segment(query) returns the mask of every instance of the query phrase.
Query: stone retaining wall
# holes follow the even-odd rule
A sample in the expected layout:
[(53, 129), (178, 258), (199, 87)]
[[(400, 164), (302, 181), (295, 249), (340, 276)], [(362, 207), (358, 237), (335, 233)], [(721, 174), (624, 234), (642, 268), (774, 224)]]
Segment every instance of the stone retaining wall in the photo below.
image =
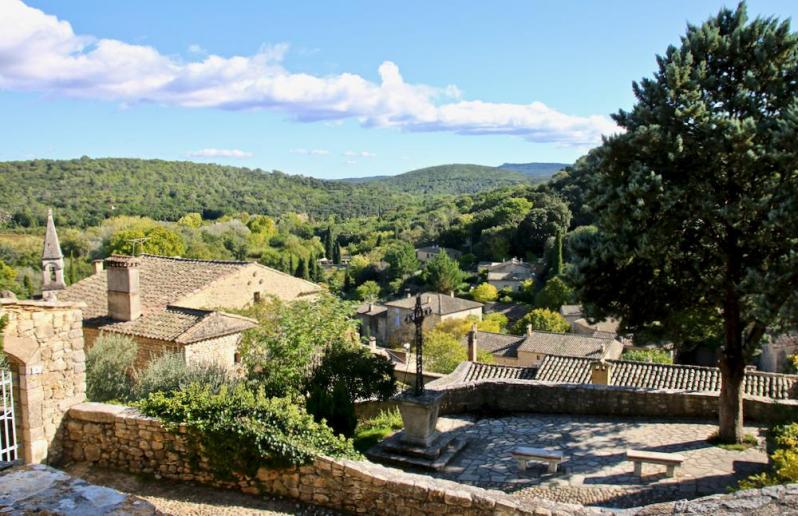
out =
[[(497, 380), (493, 379), (464, 383), (431, 383), (428, 388), (444, 392), (440, 414), (450, 414), (486, 411), (556, 413), (580, 415), (633, 416), (648, 417), (685, 417), (711, 419), (717, 418), (718, 393), (644, 389), (588, 384), (556, 384), (525, 380)], [(745, 398), (744, 403), (744, 415), (747, 420), (769, 423), (776, 423), (798, 418), (798, 400), (774, 400), (767, 398)]]
[(498, 491), (488, 490), (401, 471), (372, 463), (319, 457), (311, 464), (297, 468), (277, 469), (260, 468), (255, 478), (241, 476), (234, 483), (215, 480), (205, 459), (192, 460), (184, 433), (171, 434), (155, 419), (143, 416), (134, 409), (97, 403), (82, 403), (70, 409), (64, 437), (64, 452), (68, 459), (95, 463), (104, 467), (169, 479), (198, 482), (219, 487), (237, 489), (250, 494), (268, 493), (295, 498), (310, 503), (360, 513), (429, 515), (448, 514), (476, 515), (501, 514), (600, 514), (602, 512), (577, 505), (563, 504), (542, 500), (522, 500)]

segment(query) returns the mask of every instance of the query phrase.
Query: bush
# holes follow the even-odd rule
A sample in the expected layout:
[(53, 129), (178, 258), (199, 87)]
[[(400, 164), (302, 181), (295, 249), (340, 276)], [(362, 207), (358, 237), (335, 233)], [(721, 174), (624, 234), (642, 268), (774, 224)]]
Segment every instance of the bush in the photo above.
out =
[(313, 372), (304, 390), (310, 393), (306, 405), (308, 412), (314, 415), (317, 421), (325, 420), (337, 432), (349, 437), (353, 435), (356, 424), (354, 402), (358, 399), (368, 399), (373, 398), (384, 400), (393, 395), (396, 389), (392, 365), (385, 357), (374, 355), (363, 346), (337, 344), (329, 347), (325, 352), (319, 364)]
[(547, 281), (544, 287), (539, 291), (535, 297), (535, 304), (539, 307), (555, 311), (559, 311), (562, 305), (567, 304), (573, 299), (573, 289), (568, 285), (563, 280), (560, 276), (555, 276)]
[(154, 392), (167, 392), (184, 388), (191, 384), (208, 385), (213, 392), (218, 392), (221, 386), (229, 382), (227, 369), (222, 365), (212, 362), (187, 365), (183, 356), (178, 353), (165, 353), (150, 361), (143, 371), (137, 372), (134, 393), (136, 399), (144, 399)]
[(302, 407), (297, 405), (289, 398), (268, 398), (261, 387), (256, 391), (248, 390), (243, 383), (230, 388), (225, 386), (216, 394), (207, 386), (193, 384), (184, 389), (168, 393), (156, 392), (140, 403), (139, 407), (143, 414), (159, 418), (172, 431), (177, 431), (178, 425), (185, 423), (195, 454), (201, 449), (208, 459), (211, 467), (219, 477), (230, 479), (234, 471), (254, 476), (260, 466), (283, 467), (305, 464), (318, 455), (359, 459), (359, 455), (353, 448), (351, 440), (335, 435), (329, 427), (318, 423)]
[(474, 288), (472, 292), (473, 299), (478, 302), (484, 303), (489, 302), (496, 301), (498, 298), (498, 291), (496, 287), (488, 283), (482, 283)]
[(777, 426), (771, 429), (769, 437), (777, 448), (771, 455), (771, 471), (750, 476), (739, 482), (738, 488), (743, 489), (759, 488), (772, 485), (792, 483), (798, 482), (798, 422), (784, 425)]
[(673, 364), (673, 359), (669, 353), (660, 349), (648, 349), (644, 350), (634, 350), (624, 351), (621, 357), (622, 360), (660, 364)]
[[(426, 333), (424, 339), (424, 360), (425, 368), (430, 371), (446, 374), (450, 373), (461, 363), (468, 359), (466, 346), (451, 334), (440, 331), (437, 328)], [(494, 358), (490, 353), (485, 351), (478, 351), (477, 358), (479, 362), (488, 363), (494, 363)]]
[(513, 334), (521, 335), (525, 333), (528, 325), (531, 325), (533, 330), (560, 333), (565, 333), (570, 331), (570, 325), (560, 313), (542, 308), (538, 308), (529, 312), (522, 318), (516, 322), (512, 329)]
[(380, 286), (374, 281), (369, 280), (360, 285), (356, 289), (356, 294), (359, 300), (368, 302), (376, 300), (379, 296), (380, 292)]
[(102, 332), (86, 355), (86, 368), (87, 396), (90, 401), (100, 402), (109, 401), (130, 401), (133, 397), (134, 366), (138, 350), (136, 342), (130, 338), (122, 335)]

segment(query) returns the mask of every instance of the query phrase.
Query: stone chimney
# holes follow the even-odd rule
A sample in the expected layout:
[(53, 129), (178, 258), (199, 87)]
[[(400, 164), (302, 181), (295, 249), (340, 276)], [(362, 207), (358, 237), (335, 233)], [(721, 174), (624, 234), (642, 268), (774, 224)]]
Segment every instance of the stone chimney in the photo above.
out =
[(372, 336), (371, 335), (368, 339), (368, 344), (370, 351), (375, 352), (377, 351), (377, 344), (376, 337)]
[(477, 325), (473, 324), (469, 333), (468, 334), (468, 356), (467, 360), (473, 362), (477, 362), (477, 353), (478, 349), (477, 338)]
[(531, 324), (527, 324), (526, 327), (526, 334), (527, 336), (531, 336), (533, 331), (532, 325)]
[(612, 385), (612, 364), (602, 360), (591, 363), (591, 384), (608, 385)]
[(104, 262), (101, 258), (97, 260), (92, 260), (93, 273), (96, 274), (103, 272), (104, 268)]
[(108, 314), (113, 319), (119, 321), (131, 321), (139, 318), (142, 314), (139, 274), (140, 259), (135, 257), (117, 255), (113, 255), (105, 260), (107, 279)]
[(455, 297), (455, 293), (452, 289), (450, 292), (450, 297), (454, 298)]

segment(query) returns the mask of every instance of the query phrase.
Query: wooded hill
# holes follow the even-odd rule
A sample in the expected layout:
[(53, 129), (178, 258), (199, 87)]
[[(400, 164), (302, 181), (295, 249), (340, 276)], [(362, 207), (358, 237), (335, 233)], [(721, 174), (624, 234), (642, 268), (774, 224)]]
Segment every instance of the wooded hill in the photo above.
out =
[(379, 176), (346, 180), (360, 184), (366, 184), (380, 186), (392, 192), (429, 195), (447, 194), (456, 195), (476, 193), (517, 184), (529, 182), (529, 178), (519, 172), (486, 166), (470, 164), (447, 164), (438, 166), (428, 167), (393, 176)]
[(59, 224), (85, 227), (98, 224), (108, 217), (116, 215), (143, 215), (159, 220), (176, 220), (188, 212), (199, 212), (208, 220), (226, 213), (244, 212), (275, 215), (293, 211), (307, 213), (318, 218), (334, 214), (345, 218), (376, 214), (380, 211), (413, 202), (412, 197), (382, 190), (375, 196), (375, 186), (350, 184), (262, 170), (190, 162), (115, 158), (90, 159), (83, 158), (71, 160), (44, 160), (0, 162), (0, 218), (12, 217), (16, 226), (40, 226), (45, 219), (47, 207), (57, 210)]

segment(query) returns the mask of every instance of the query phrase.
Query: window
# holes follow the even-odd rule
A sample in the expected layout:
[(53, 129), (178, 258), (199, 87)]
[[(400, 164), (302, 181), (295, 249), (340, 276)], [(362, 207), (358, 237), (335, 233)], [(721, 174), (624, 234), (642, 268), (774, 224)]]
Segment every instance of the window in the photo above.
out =
[(253, 297), (254, 302), (257, 303), (261, 301), (261, 293), (259, 292), (254, 292)]
[(235, 352), (234, 355), (234, 364), (238, 364), (241, 363), (241, 356), (239, 352)]

